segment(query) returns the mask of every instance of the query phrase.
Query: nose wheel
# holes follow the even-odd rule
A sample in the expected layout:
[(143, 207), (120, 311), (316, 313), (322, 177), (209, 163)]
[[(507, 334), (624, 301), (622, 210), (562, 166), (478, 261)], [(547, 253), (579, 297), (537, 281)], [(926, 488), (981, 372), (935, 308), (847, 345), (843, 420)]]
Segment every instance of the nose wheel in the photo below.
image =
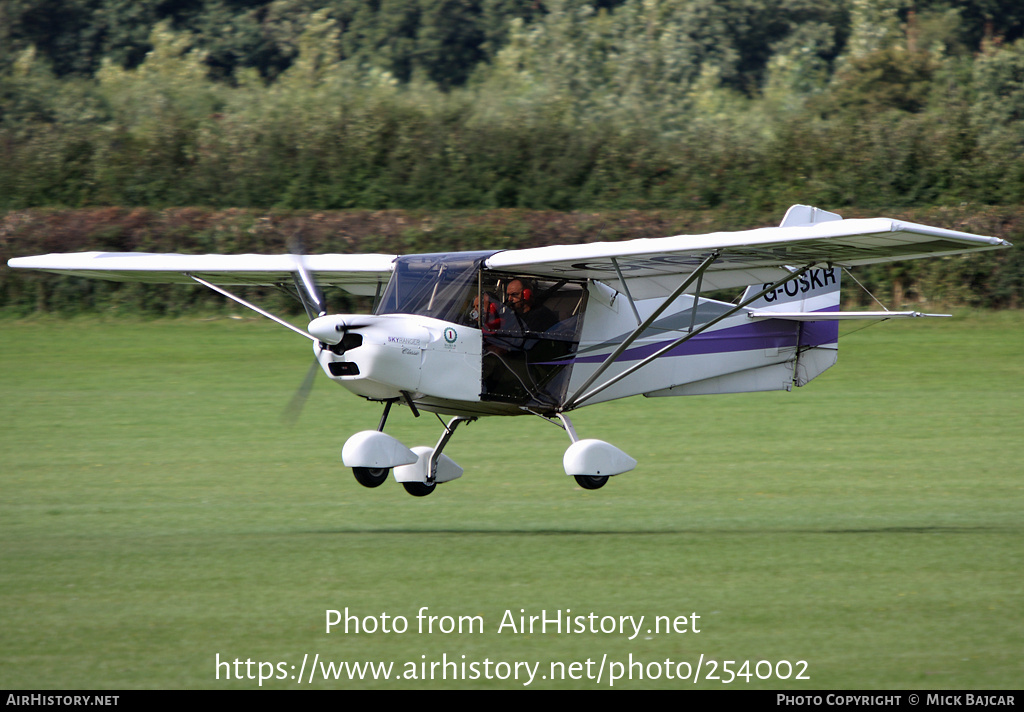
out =
[(410, 495), (417, 497), (424, 497), (430, 495), (434, 490), (436, 486), (436, 483), (429, 483), (431, 484), (413, 481), (408, 482), (402, 482), (403, 486)]

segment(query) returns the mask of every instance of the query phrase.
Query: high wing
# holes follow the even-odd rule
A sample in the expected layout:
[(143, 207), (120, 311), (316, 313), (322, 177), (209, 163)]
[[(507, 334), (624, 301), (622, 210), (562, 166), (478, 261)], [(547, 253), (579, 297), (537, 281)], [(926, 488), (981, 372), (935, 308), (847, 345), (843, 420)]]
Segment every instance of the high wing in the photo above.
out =
[[(702, 274), (702, 289), (711, 290), (774, 282), (788, 274), (792, 266), (852, 266), (1011, 247), (1010, 243), (1001, 239), (884, 218), (846, 219), (819, 209), (798, 205), (791, 208), (780, 226), (741, 231), (511, 250), (496, 253), (485, 261), (487, 268), (544, 278), (596, 279), (628, 290), (635, 299), (666, 296), (678, 288), (681, 277), (693, 273), (710, 255), (718, 255)], [(10, 259), (9, 266), (119, 281), (191, 283), (193, 276), (224, 286), (290, 283), (297, 269), (295, 255), (202, 255), (88, 252), (44, 255)], [(328, 254), (302, 256), (302, 263), (318, 284), (339, 286), (354, 294), (373, 295), (390, 276), (396, 255), (373, 254), (355, 255)]]
[(622, 288), (620, 276), (634, 299), (666, 296), (679, 286), (680, 276), (692, 274), (710, 254), (720, 255), (702, 276), (704, 291), (773, 282), (785, 276), (791, 266), (837, 266), (844, 267), (1011, 247), (1010, 243), (1001, 239), (884, 218), (844, 220), (837, 215), (806, 206), (793, 206), (780, 227), (660, 238), (511, 250), (497, 253), (485, 262), (489, 268), (543, 278), (591, 278)]
[[(294, 255), (261, 255), (257, 254), (229, 255), (209, 254), (201, 255), (140, 253), (87, 252), (83, 253), (62, 253), (10, 259), (8, 265), (14, 268), (35, 269), (77, 276), (119, 281), (159, 283), (193, 283), (191, 275), (222, 286), (245, 285), (270, 285), (290, 283), (296, 271), (298, 258)], [(392, 272), (395, 255), (373, 254), (351, 255), (326, 254), (301, 256), (302, 264), (320, 285), (338, 286), (353, 294), (373, 296), (380, 285), (386, 283)]]

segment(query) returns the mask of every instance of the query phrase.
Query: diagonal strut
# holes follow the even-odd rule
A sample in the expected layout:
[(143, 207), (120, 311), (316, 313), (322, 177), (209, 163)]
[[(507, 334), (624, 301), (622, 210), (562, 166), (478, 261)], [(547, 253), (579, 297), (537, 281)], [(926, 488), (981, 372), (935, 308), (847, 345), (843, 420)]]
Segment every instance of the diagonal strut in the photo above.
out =
[[(726, 312), (706, 322), (696, 329), (691, 329), (688, 333), (665, 346), (654, 353), (581, 396), (577, 395), (593, 382), (595, 378), (590, 378), (566, 403), (561, 410), (567, 410), (578, 407), (583, 403), (668, 352), (714, 325), (738, 312), (749, 304), (782, 285), (797, 278), (807, 272), (814, 264), (807, 264), (740, 303)], [(603, 372), (610, 359), (615, 358), (625, 349), (620, 347), (603, 364), (599, 371)], [(636, 332), (630, 336), (635, 337)]]

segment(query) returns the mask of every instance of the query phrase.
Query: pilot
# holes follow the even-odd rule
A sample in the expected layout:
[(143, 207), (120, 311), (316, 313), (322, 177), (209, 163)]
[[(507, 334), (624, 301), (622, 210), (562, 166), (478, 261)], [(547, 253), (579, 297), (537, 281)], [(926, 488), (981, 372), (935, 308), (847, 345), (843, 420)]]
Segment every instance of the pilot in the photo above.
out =
[(506, 300), (527, 332), (545, 332), (558, 322), (558, 317), (554, 312), (542, 304), (536, 304), (536, 288), (531, 280), (517, 278), (510, 281), (506, 289)]
[(505, 361), (507, 367), (514, 377), (515, 392), (520, 399), (551, 403), (558, 399), (549, 390), (553, 378), (562, 367), (551, 362), (566, 354), (566, 341), (553, 336), (550, 332), (560, 320), (555, 312), (540, 302), (536, 284), (528, 278), (515, 278), (510, 281), (505, 289), (506, 303), (522, 326), (525, 336), (521, 348), (509, 354)]

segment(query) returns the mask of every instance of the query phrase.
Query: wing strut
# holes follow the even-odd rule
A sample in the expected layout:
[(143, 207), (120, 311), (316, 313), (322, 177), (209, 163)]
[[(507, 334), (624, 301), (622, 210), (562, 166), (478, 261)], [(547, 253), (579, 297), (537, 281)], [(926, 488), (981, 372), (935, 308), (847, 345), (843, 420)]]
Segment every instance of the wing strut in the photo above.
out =
[(615, 270), (616, 274), (628, 300), (631, 308), (636, 319), (638, 326), (642, 323), (641, 319), (630, 291), (625, 279), (624, 278), (616, 258), (611, 256), (611, 262)]
[(183, 273), (187, 276), (198, 283), (211, 289), (271, 320), (305, 337), (310, 339), (314, 342), (319, 342), (318, 338), (278, 317), (231, 293), (226, 290), (196, 276), (190, 273)]
[[(645, 320), (619, 345), (565, 403), (561, 410), (567, 410), (574, 407), (585, 399), (577, 398), (611, 366), (618, 357), (639, 337), (641, 333), (661, 315), (669, 305), (677, 299), (694, 281), (699, 279), (707, 269), (720, 255), (720, 251), (715, 251), (706, 258), (661, 305)], [(625, 280), (621, 281), (625, 290)], [(591, 392), (586, 398), (596, 394)], [(617, 273), (619, 267), (615, 264)]]
[[(578, 407), (583, 403), (681, 344), (721, 321), (731, 316), (765, 294), (773, 291), (784, 284), (803, 275), (812, 267), (813, 263), (798, 269), (735, 306), (726, 312), (704, 323), (698, 328), (689, 330), (687, 334), (674, 341), (632, 366), (581, 396), (578, 395), (596, 379), (596, 375), (604, 371), (610, 363), (626, 349), (621, 345), (601, 366), (598, 370), (559, 410), (563, 411)], [(687, 281), (655, 314), (657, 314), (696, 276), (703, 273), (704, 269), (699, 268), (699, 272), (693, 273)], [(626, 339), (623, 344), (631, 343), (645, 327), (641, 326)], [(717, 256), (716, 252), (709, 260)], [(702, 268), (707, 268), (702, 264)]]

